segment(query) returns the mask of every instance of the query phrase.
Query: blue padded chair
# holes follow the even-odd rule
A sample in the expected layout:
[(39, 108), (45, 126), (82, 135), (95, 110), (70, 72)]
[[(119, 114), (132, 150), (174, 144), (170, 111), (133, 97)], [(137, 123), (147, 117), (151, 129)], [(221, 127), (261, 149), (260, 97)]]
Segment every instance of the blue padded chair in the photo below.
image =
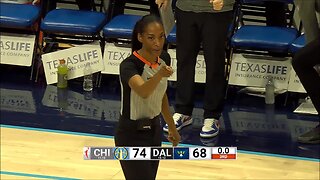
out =
[(73, 36), (77, 35), (86, 36), (93, 36), (98, 37), (100, 31), (105, 23), (106, 17), (104, 13), (88, 11), (83, 11), (67, 9), (56, 9), (49, 12), (45, 17), (41, 24), (41, 29), (44, 33), (48, 34), (61, 35), (68, 35)]
[(231, 40), (231, 46), (234, 48), (246, 50), (262, 50), (270, 51), (274, 52), (287, 53), (290, 45), (296, 39), (298, 35), (298, 31), (294, 28), (279, 27), (263, 26), (245, 25), (240, 28), (233, 36)]
[(40, 8), (37, 6), (26, 4), (20, 4), (4, 3), (0, 3), (0, 27), (2, 28), (23, 29), (32, 29), (35, 24), (39, 18), (40, 16)]
[[(143, 17), (140, 15), (126, 14), (122, 14), (114, 17), (112, 17), (112, 15), (108, 18), (112, 19), (104, 26), (103, 31), (103, 36), (106, 41), (110, 43), (113, 43), (120, 46), (129, 48), (132, 45), (130, 44), (134, 27), (137, 21), (138, 21)], [(133, 6), (125, 6), (125, 9), (132, 10), (137, 10), (142, 11), (149, 12), (149, 8), (143, 8), (147, 5), (148, 7), (149, 3), (146, 1), (129, 1), (127, 2), (131, 4), (136, 4)], [(110, 6), (109, 12), (113, 11), (113, 5), (116, 0), (111, 0), (110, 2), (111, 8)], [(101, 84), (101, 78), (100, 76), (99, 83), (99, 87)]]
[[(274, 55), (286, 57), (290, 56), (289, 48), (292, 43), (296, 40), (300, 33), (297, 29), (293, 27), (293, 15), (295, 8), (292, 0), (240, 0), (237, 7), (237, 20), (234, 32), (230, 39), (230, 55), (226, 58), (228, 58), (228, 67), (230, 67), (232, 59), (234, 53), (243, 53), (265, 55)], [(260, 5), (266, 1), (276, 1), (283, 2), (287, 4), (291, 4), (293, 8), (287, 13), (288, 15), (289, 23), (287, 27), (267, 26), (265, 20), (260, 17), (252, 18), (252, 16), (257, 15), (263, 15), (265, 14), (260, 12), (266, 10)], [(252, 5), (257, 5), (251, 10), (245, 8), (251, 8)], [(249, 13), (249, 18), (245, 17), (245, 13)], [(228, 71), (232, 68), (228, 68), (227, 75), (230, 76)], [(246, 22), (251, 22), (251, 25), (247, 25)], [(256, 25), (252, 25), (251, 19)]]
[[(35, 46), (34, 51), (36, 51), (38, 46), (38, 39), (39, 31), (38, 24), (40, 16), (40, 8), (37, 6), (26, 4), (0, 3), (0, 24), (1, 32), (6, 32), (24, 34), (32, 34), (36, 35)], [(35, 61), (35, 57), (36, 53), (33, 53), (33, 57), (32, 61), (31, 68), (30, 80), (32, 80)]]
[[(241, 53), (263, 55), (270, 56), (291, 57), (291, 49), (292, 44), (297, 38), (300, 34), (299, 30), (293, 27), (293, 17), (295, 9), (294, 5), (293, 0), (238, 0), (240, 1), (237, 7), (237, 13), (238, 11), (236, 26), (233, 34), (230, 39), (230, 54), (227, 58), (228, 64), (227, 73), (228, 79), (231, 68), (231, 64), (232, 58), (234, 53)], [(287, 27), (266, 26), (266, 21), (260, 16), (265, 16), (264, 12), (263, 1), (276, 1), (285, 3), (292, 6), (292, 9), (288, 9), (287, 13), (288, 21)], [(277, 58), (277, 60), (281, 59), (281, 58)], [(252, 10), (250, 8), (253, 6)], [(283, 58), (285, 60), (287, 58)], [(261, 17), (254, 17), (259, 16)]]
[[(120, 42), (121, 42), (121, 46), (130, 47), (130, 44), (134, 27), (137, 21), (138, 21), (143, 17), (139, 15), (123, 14), (122, 14), (114, 17), (103, 27), (103, 37), (106, 41), (106, 42), (118, 44)], [(102, 82), (102, 75), (100, 75), (97, 83), (98, 87), (100, 87)]]
[[(286, 54), (288, 54), (290, 45), (294, 42), (299, 34), (297, 28), (287, 27), (277, 27), (257, 25), (241, 25), (241, 22), (239, 22), (240, 26), (233, 36), (232, 36), (230, 44), (233, 51), (241, 51), (245, 52), (246, 50), (253, 51), (265, 51)], [(251, 3), (255, 2), (259, 3), (268, 0), (243, 0), (241, 4), (247, 3)], [(276, 1), (281, 1), (287, 3), (294, 3), (290, 0), (273, 0)]]
[[(46, 47), (43, 47), (42, 51), (48, 52), (48, 46), (58, 42), (65, 43), (84, 44), (92, 42), (98, 39), (102, 44), (102, 37), (100, 36), (100, 32), (105, 24), (107, 19), (105, 14), (100, 12), (90, 11), (84, 11), (69, 9), (56, 9), (49, 12), (45, 17), (41, 23), (41, 29), (44, 33), (44, 43), (46, 43)], [(37, 76), (38, 78), (39, 68), (41, 67), (38, 67)]]
[(126, 14), (122, 15), (119, 15), (113, 18), (109, 23), (104, 26), (103, 30), (103, 34), (105, 39), (113, 38), (116, 39), (120, 38), (121, 39), (131, 39), (134, 26), (136, 23), (136, 22), (142, 18), (142, 16), (136, 15), (131, 15)]
[[(141, 19), (143, 17), (139, 14), (142, 12), (148, 12), (149, 14), (149, 5), (148, 1), (126, 1), (124, 8), (124, 13), (125, 13), (125, 10), (130, 10), (132, 14), (123, 14), (119, 14), (119, 8), (117, 11), (115, 5), (117, 0), (110, 0), (109, 6), (110, 4), (109, 10), (108, 23), (104, 26), (103, 31), (103, 37), (107, 43), (113, 43), (117, 46), (125, 47), (129, 48), (131, 45), (131, 40), (134, 27), (137, 21)], [(102, 85), (101, 84), (102, 78), (102, 74), (99, 78), (98, 82), (98, 86)], [(139, 12), (138, 14), (133, 13), (136, 11), (140, 11)]]

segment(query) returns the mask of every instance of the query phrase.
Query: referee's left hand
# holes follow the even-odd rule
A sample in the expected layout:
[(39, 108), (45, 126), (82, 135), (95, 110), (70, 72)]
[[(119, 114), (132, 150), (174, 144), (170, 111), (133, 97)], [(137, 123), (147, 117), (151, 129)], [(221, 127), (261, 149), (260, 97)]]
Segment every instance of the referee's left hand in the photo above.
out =
[(176, 128), (173, 129), (175, 130), (170, 130), (169, 128), (169, 134), (167, 139), (174, 145), (172, 146), (177, 146), (179, 143), (181, 139), (180, 135)]

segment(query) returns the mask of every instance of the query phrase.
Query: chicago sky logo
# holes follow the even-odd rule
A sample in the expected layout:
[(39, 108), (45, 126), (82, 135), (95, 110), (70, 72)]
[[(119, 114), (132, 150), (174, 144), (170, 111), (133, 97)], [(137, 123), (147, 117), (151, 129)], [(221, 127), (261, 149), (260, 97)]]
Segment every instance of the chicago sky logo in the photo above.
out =
[(115, 147), (114, 154), (115, 159), (120, 160), (125, 160), (129, 159), (129, 155), (128, 148), (121, 147), (117, 147), (116, 149)]
[(83, 156), (84, 160), (88, 160), (91, 159), (90, 156), (91, 158), (90, 154), (91, 156), (90, 149), (92, 148), (88, 147), (84, 147), (83, 150)]
[(189, 148), (184, 148), (180, 147), (178, 148), (174, 148), (174, 159), (189, 159)]

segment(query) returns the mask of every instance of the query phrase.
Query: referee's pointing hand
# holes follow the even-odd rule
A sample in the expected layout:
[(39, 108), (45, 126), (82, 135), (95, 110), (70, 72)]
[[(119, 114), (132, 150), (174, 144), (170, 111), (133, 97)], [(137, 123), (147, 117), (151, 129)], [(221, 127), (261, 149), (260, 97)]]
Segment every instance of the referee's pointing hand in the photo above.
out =
[(170, 77), (173, 73), (173, 69), (169, 66), (165, 66), (167, 65), (163, 66), (162, 66), (160, 70), (157, 72), (161, 74), (159, 75), (162, 77)]

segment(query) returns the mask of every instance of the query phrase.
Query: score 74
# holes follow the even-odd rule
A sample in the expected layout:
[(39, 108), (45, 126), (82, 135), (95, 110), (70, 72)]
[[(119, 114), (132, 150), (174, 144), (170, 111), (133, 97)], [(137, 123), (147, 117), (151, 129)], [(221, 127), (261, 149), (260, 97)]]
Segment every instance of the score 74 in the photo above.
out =
[(151, 148), (149, 147), (129, 147), (129, 156), (130, 156), (129, 160), (150, 160), (151, 158)]

